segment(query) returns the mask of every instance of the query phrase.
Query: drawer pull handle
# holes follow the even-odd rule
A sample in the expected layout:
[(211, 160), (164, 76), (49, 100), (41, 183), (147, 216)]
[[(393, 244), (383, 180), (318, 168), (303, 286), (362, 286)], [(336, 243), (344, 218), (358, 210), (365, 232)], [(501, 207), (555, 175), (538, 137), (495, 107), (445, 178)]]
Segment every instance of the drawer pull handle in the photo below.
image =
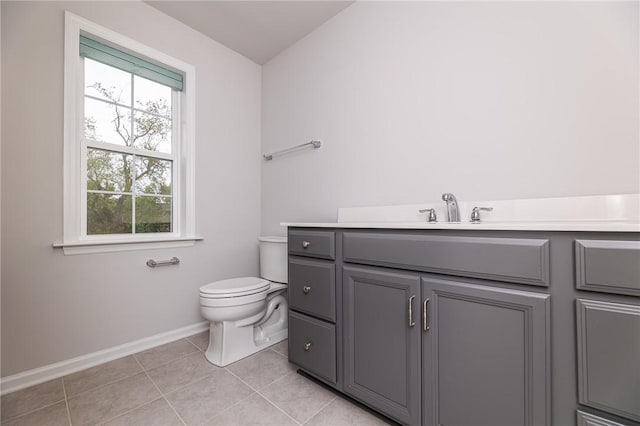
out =
[(311, 242), (307, 241), (303, 241), (302, 243), (302, 247), (305, 249), (309, 247), (311, 244)]
[(306, 342), (303, 346), (303, 347), (305, 351), (309, 351), (312, 345), (311, 342)]
[(428, 317), (428, 313), (427, 306), (429, 302), (429, 298), (426, 298), (423, 303), (423, 327), (424, 331), (428, 331), (430, 327), (429, 328)]
[(409, 327), (411, 327), (415, 326), (415, 322), (413, 319), (413, 301), (415, 298), (415, 294), (408, 299), (408, 313)]
[(311, 290), (311, 287), (309, 286), (304, 286), (303, 289), (303, 293), (305, 294), (309, 294)]

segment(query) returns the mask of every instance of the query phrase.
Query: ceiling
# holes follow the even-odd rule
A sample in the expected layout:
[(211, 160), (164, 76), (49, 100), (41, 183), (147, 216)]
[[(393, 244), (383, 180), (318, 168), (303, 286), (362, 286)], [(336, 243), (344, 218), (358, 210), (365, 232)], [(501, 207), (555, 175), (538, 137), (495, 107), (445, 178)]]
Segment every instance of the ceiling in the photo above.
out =
[(354, 2), (351, 1), (190, 1), (146, 1), (146, 3), (245, 56), (261, 65), (267, 62), (285, 49), (304, 37), (323, 23)]

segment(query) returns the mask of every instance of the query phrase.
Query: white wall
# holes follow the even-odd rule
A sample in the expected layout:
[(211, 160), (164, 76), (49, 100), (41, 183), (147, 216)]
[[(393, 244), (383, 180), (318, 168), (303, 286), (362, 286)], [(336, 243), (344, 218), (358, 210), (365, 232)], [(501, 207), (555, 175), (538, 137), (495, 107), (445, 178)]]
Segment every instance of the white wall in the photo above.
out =
[(323, 147), (262, 163), (262, 232), (284, 234), (279, 221), (335, 221), (337, 207), (437, 202), (443, 192), (454, 192), (459, 200), (524, 198), (640, 192), (639, 91), (639, 3), (515, 2), (476, 3), (440, 2), (357, 2), (263, 67), (262, 126), (263, 152), (270, 152), (322, 137)]
[[(248, 60), (141, 2), (2, 2), (2, 255), (2, 377), (199, 322), (198, 287), (213, 280), (257, 273), (257, 239), (260, 227), (260, 67)], [(196, 197), (197, 233), (205, 238), (192, 248), (71, 256), (64, 256), (61, 250), (52, 248), (51, 243), (62, 240), (63, 112), (63, 30), (65, 9), (116, 31), (195, 66), (197, 75), (196, 160)], [(165, 259), (177, 255), (182, 263), (176, 267), (149, 269), (144, 262), (149, 258)]]

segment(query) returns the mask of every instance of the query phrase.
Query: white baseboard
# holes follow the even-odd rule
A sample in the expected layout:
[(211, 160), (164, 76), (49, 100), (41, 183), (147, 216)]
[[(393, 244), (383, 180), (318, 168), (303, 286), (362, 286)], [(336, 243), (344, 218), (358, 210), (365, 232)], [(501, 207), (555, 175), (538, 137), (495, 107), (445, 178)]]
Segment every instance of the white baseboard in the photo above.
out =
[(131, 342), (59, 362), (5, 377), (0, 379), (0, 395), (2, 395), (51, 380), (110, 361), (186, 337), (209, 329), (209, 322), (205, 321)]

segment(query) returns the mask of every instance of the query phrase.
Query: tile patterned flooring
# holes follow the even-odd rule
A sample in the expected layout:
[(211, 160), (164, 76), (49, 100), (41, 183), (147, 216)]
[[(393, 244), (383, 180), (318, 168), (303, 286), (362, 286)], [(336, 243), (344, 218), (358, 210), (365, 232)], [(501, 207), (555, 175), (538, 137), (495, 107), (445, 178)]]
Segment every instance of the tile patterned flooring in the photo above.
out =
[(1, 400), (1, 426), (57, 426), (106, 425), (113, 426), (248, 425), (312, 425), (316, 426), (367, 425), (383, 425), (387, 423), (355, 405), (296, 373), (296, 368), (287, 361), (287, 341), (280, 343), (224, 368), (214, 366), (206, 360), (203, 353), (208, 343), (208, 331), (100, 365), (57, 379), (3, 396)]

